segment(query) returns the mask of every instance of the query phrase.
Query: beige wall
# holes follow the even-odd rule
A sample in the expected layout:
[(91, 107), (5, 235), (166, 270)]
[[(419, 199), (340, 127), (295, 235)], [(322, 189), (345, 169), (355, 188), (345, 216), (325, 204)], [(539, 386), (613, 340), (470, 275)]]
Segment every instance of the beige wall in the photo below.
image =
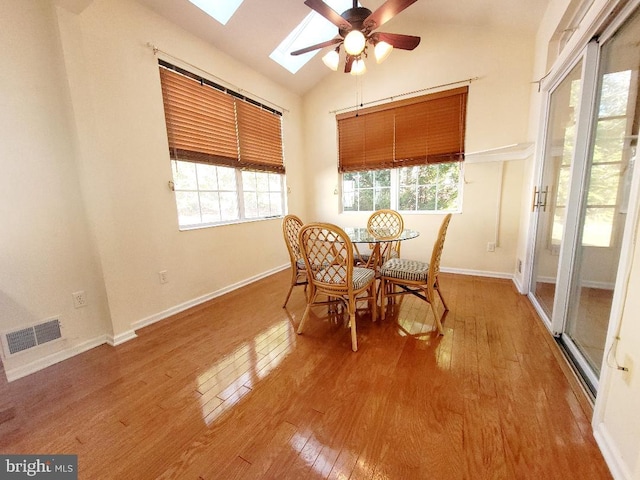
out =
[[(449, 25), (416, 25), (407, 29), (422, 37), (420, 46), (412, 52), (394, 51), (383, 64), (377, 65), (373, 62), (366, 74), (358, 79), (340, 72), (333, 74), (304, 98), (307, 170), (314, 180), (308, 183), (309, 220), (329, 221), (343, 226), (366, 225), (367, 213), (340, 213), (339, 195), (333, 194), (339, 186), (340, 178), (337, 169), (337, 156), (335, 116), (330, 111), (353, 106), (357, 96), (365, 103), (395, 95), (476, 77), (469, 87), (466, 146), (466, 152), (478, 152), (528, 141), (529, 102), (532, 86), (533, 39), (516, 32), (492, 31), (486, 28), (466, 27), (462, 29)], [(524, 160), (505, 161), (501, 169), (500, 162), (477, 163), (470, 161), (465, 164), (462, 214), (453, 216), (443, 256), (443, 267), (462, 271), (511, 277), (515, 271)], [(402, 247), (406, 256), (427, 259), (443, 215), (406, 214), (405, 225), (422, 232), (419, 239), (406, 242)], [(487, 253), (487, 243), (495, 241), (499, 224), (498, 247), (494, 253)]]
[[(64, 341), (22, 353), (3, 361), (7, 370), (36, 361), (57, 351), (76, 348), (110, 331), (109, 316), (99, 259), (87, 220), (78, 172), (75, 139), (68, 108), (69, 92), (65, 77), (55, 21), (55, 13), (48, 2), (1, 0), (0, 5), (0, 43), (3, 47), (0, 56), (4, 66), (0, 75), (0, 103), (1, 161), (3, 176), (0, 210), (2, 230), (0, 234), (0, 331), (12, 330), (41, 322), (51, 317), (59, 317), (64, 327)], [(89, 306), (74, 310), (71, 293), (85, 289)]]
[[(0, 82), (3, 147), (2, 164), (7, 175), (0, 209), (4, 233), (0, 237), (2, 267), (0, 271), (0, 331), (12, 330), (60, 314), (66, 340), (3, 359), (9, 376), (19, 376), (51, 361), (106, 341), (118, 342), (131, 337), (133, 329), (275, 270), (289, 263), (278, 219), (183, 232), (178, 231), (175, 199), (166, 184), (171, 178), (157, 61), (147, 42), (236, 86), (285, 108), (283, 124), (287, 178), (292, 186), (288, 208), (306, 214), (304, 192), (294, 186), (303, 185), (301, 99), (186, 33), (135, 2), (124, 0), (96, 0), (76, 14), (42, 0), (0, 0), (3, 14), (0, 19), (2, 44), (14, 47), (2, 49), (3, 73)], [(73, 309), (71, 292), (86, 290), (88, 307)], [(159, 284), (158, 271), (167, 270), (169, 283)]]

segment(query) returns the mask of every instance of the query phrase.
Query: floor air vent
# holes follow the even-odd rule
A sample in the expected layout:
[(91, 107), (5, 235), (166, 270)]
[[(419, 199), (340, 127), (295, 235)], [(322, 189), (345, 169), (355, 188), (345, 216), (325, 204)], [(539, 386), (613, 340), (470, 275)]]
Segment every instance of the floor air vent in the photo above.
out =
[(59, 339), (62, 337), (60, 320), (56, 318), (25, 328), (4, 334), (3, 343), (7, 355), (12, 355), (39, 345)]

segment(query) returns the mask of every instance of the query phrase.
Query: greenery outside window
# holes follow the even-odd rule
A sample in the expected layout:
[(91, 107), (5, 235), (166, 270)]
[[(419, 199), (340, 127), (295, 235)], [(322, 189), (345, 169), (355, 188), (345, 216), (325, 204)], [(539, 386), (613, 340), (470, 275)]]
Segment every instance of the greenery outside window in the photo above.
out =
[(462, 162), (449, 162), (393, 169), (347, 172), (343, 173), (342, 188), (343, 211), (366, 212), (389, 208), (406, 213), (413, 212), (461, 212), (461, 198)]

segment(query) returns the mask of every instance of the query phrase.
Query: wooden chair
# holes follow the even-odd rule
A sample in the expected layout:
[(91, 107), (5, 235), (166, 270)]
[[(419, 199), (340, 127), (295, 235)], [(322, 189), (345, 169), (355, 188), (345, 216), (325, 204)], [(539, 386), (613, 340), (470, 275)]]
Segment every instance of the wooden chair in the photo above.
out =
[(290, 256), (292, 277), (290, 287), (282, 307), (285, 308), (290, 297), (292, 291), (295, 286), (304, 285), (306, 293), (306, 287), (308, 283), (307, 278), (307, 273), (305, 263), (300, 251), (298, 234), (303, 224), (300, 218), (294, 215), (286, 215), (283, 220), (282, 225), (284, 239)]
[[(452, 214), (447, 214), (443, 220), (436, 240), (433, 247), (431, 258), (429, 263), (419, 261), (397, 258), (392, 258), (385, 262), (381, 269), (381, 317), (384, 318), (385, 312), (385, 300), (389, 297), (393, 297), (410, 293), (416, 295), (429, 303), (440, 335), (444, 334), (442, 323), (449, 310), (443, 298), (439, 287), (438, 276), (440, 268), (440, 262), (447, 230)], [(437, 292), (444, 307), (443, 316), (438, 317), (435, 301), (435, 292)], [(395, 287), (400, 287), (399, 292)]]
[[(374, 270), (354, 266), (353, 244), (346, 233), (339, 227), (331, 224), (323, 223), (312, 223), (302, 226), (299, 235), (299, 244), (308, 274), (309, 288), (308, 303), (296, 333), (301, 334), (313, 306), (335, 303), (337, 299), (344, 303), (349, 316), (349, 323), (351, 331), (352, 350), (357, 352), (356, 321), (356, 303), (362, 300), (368, 300), (373, 321), (376, 321), (375, 274)], [(327, 300), (323, 301), (318, 300), (323, 296), (327, 296)], [(365, 296), (360, 296), (363, 292), (367, 292)]]
[[(404, 228), (404, 221), (402, 215), (395, 210), (387, 209), (382, 209), (374, 212), (370, 215), (367, 225), (367, 229), (372, 236), (381, 239), (390, 239), (397, 238), (402, 232)], [(371, 244), (369, 247), (371, 251), (361, 254), (356, 250), (356, 264), (364, 264), (370, 267), (372, 266), (370, 260), (371, 256), (374, 252), (382, 256), (377, 260), (381, 266), (389, 258), (400, 256), (400, 248), (401, 242), (397, 241), (395, 242), (385, 242), (382, 249), (376, 250), (375, 245)]]

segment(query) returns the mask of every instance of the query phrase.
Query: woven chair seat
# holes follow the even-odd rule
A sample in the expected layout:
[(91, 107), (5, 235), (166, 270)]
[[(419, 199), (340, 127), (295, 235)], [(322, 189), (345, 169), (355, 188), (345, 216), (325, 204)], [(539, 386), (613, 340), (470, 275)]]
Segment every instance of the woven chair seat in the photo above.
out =
[[(346, 274), (346, 268), (343, 266), (330, 266), (330, 267), (320, 271), (315, 274), (315, 279), (320, 282), (331, 284), (340, 284), (345, 282)], [(358, 289), (362, 288), (370, 282), (375, 275), (375, 273), (372, 269), (357, 267), (353, 267), (353, 288)]]
[(428, 277), (429, 263), (413, 260), (393, 258), (385, 262), (381, 269), (381, 275), (398, 279), (419, 282), (426, 282)]

